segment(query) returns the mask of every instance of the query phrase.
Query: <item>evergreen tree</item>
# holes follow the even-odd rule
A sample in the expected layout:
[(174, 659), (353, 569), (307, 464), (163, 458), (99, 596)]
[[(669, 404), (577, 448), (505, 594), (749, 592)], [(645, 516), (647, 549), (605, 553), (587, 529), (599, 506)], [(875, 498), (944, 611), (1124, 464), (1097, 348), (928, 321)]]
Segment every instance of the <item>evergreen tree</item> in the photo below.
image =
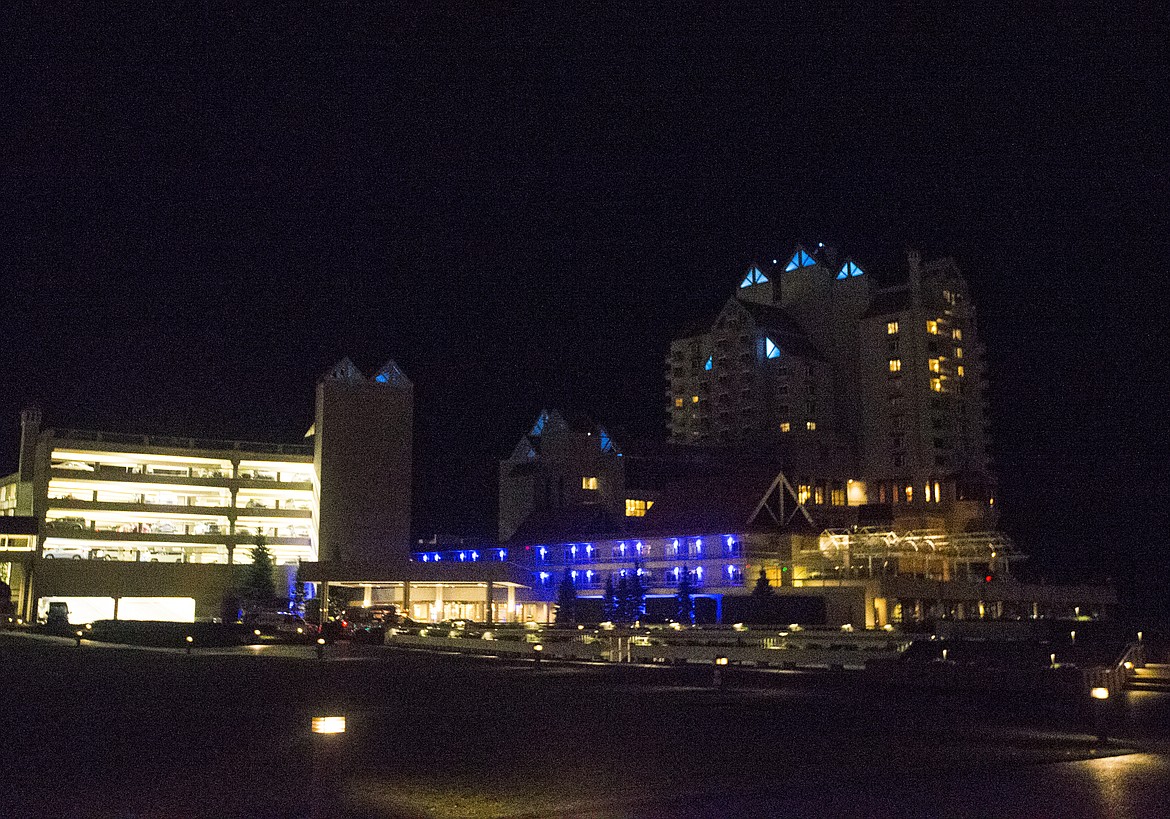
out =
[(607, 578), (603, 599), (603, 616), (605, 620), (613, 622), (617, 621), (618, 617), (618, 601), (612, 574), (610, 574)]
[(558, 587), (556, 621), (557, 625), (577, 623), (577, 597), (576, 588), (570, 573), (570, 570), (566, 569), (562, 580)]
[(677, 620), (684, 625), (694, 625), (694, 608), (693, 599), (694, 587), (691, 581), (689, 571), (684, 567), (681, 573), (676, 595), (677, 605)]
[(628, 585), (628, 604), (629, 622), (634, 623), (641, 619), (645, 611), (645, 588), (642, 582), (640, 565), (636, 563), (634, 571), (630, 578)]
[(246, 593), (256, 605), (268, 605), (274, 600), (275, 592), (274, 563), (263, 534), (257, 534), (251, 553), (253, 561), (247, 572), (244, 582), (244, 588)]
[(774, 592), (767, 577), (765, 569), (761, 566), (755, 586), (751, 594), (754, 599), (761, 600), (765, 600), (773, 596)]
[(299, 559), (294, 581), (294, 592), (290, 602), (290, 610), (303, 616), (305, 610), (306, 592), (305, 583), (302, 577), (302, 566)]
[(622, 574), (619, 579), (615, 593), (614, 608), (614, 622), (624, 624), (632, 621), (630, 617), (630, 607), (629, 584), (627, 577)]

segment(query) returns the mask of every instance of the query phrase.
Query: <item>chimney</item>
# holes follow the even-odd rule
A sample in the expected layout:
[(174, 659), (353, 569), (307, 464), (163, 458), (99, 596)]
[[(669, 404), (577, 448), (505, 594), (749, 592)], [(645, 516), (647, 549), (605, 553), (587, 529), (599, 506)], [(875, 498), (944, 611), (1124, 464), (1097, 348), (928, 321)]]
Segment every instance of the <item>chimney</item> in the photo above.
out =
[(911, 293), (911, 299), (914, 306), (921, 306), (921, 253), (916, 249), (910, 249), (907, 253), (909, 273), (909, 282)]
[(34, 478), (37, 442), (39, 437), (42, 420), (42, 413), (37, 407), (28, 407), (21, 411), (21, 437), (18, 468), (19, 480), (31, 482)]

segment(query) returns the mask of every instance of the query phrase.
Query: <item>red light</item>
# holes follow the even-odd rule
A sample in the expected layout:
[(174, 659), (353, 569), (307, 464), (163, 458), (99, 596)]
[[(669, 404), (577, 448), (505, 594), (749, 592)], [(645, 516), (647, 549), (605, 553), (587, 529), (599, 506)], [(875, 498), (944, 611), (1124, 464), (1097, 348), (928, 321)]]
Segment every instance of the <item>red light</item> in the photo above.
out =
[(991, 583), (993, 579), (992, 575), (986, 575), (985, 578), (985, 582), (987, 583)]

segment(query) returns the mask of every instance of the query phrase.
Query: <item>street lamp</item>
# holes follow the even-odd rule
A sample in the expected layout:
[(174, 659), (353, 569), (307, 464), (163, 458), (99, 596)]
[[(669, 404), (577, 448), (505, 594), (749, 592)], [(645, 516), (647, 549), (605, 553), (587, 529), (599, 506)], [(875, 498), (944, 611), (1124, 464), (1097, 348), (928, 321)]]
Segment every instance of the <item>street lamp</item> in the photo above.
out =
[(728, 658), (725, 656), (715, 656), (713, 663), (713, 674), (712, 683), (714, 688), (721, 689), (723, 684), (721, 671), (722, 667), (728, 665)]

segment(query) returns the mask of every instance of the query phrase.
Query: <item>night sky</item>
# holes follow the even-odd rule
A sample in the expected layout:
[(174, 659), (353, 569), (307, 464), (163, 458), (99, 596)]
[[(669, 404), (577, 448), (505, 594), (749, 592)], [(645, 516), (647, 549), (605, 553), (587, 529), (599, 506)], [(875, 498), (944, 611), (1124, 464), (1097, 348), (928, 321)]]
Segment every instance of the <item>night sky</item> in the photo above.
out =
[(990, 366), (992, 414), (1004, 528), (1020, 542), (1035, 576), (1168, 579), (1166, 308), (1170, 170), (1165, 129), (1168, 23), (1160, 4), (1115, 4), (1108, 13), (1069, 8), (1045, 18), (1009, 3), (981, 18), (903, 1), (889, 14), (846, 12), (826, 4), (663, 4), (591, 4), (578, 14), (514, 4), (205, 2), (59, 12), (47, 5), (7, 4), (0, 15), (6, 63), (0, 131), (0, 271), (6, 323), (0, 342), (0, 469), (15, 468), (19, 409), (35, 401), (50, 425), (296, 441), (310, 424), (314, 380), (344, 354), (368, 371), (392, 356), (416, 384), (416, 529), (492, 533), (496, 466), (544, 405), (591, 413), (621, 436), (665, 434), (664, 359), (672, 333), (717, 311), (750, 259), (779, 257), (803, 239), (842, 247), (875, 274), (903, 266), (907, 246), (957, 258), (972, 286)]

